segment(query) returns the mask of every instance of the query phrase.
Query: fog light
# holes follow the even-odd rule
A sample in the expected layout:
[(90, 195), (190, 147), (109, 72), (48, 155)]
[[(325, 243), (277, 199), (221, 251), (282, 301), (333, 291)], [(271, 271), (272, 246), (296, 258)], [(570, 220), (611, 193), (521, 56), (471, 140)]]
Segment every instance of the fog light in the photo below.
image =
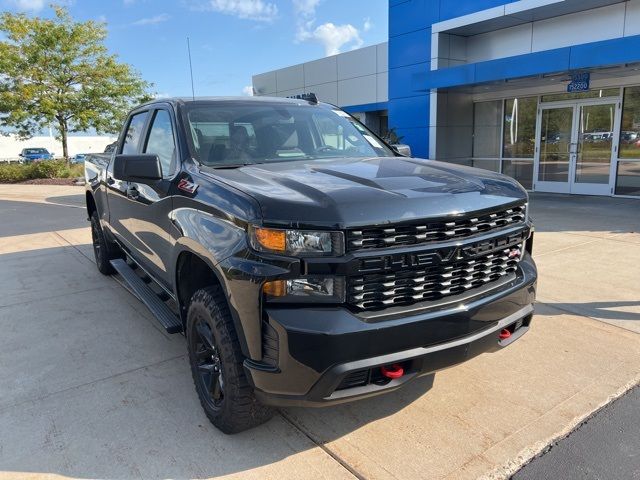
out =
[(279, 280), (267, 282), (263, 285), (263, 292), (267, 295), (267, 299), (271, 301), (296, 302), (310, 302), (341, 303), (344, 301), (345, 291), (344, 278), (340, 277), (302, 277), (297, 279)]

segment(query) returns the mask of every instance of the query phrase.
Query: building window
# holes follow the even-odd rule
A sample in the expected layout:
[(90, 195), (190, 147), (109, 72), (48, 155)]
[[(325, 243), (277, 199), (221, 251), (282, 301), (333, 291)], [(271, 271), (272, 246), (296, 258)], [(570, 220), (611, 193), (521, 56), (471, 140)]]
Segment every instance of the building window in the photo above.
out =
[(515, 159), (511, 160), (502, 160), (502, 173), (503, 173), (517, 180), (522, 186), (528, 190), (532, 190), (533, 164), (533, 159)]
[(537, 98), (532, 97), (530, 98), (521, 98), (507, 99), (505, 102), (504, 119), (503, 142), (503, 158), (528, 158), (533, 159), (535, 148), (535, 138), (537, 103)]
[(478, 159), (499, 158), (500, 154), (500, 137), (502, 110), (502, 101), (490, 101), (486, 102), (479, 102), (474, 104), (473, 157)]
[(619, 88), (607, 88), (605, 89), (601, 89), (591, 90), (584, 92), (563, 93), (542, 95), (541, 100), (543, 102), (550, 102), (572, 100), (595, 98), (612, 97), (619, 97)]
[(537, 98), (533, 97), (526, 98), (515, 98), (504, 100), (502, 147), (502, 173), (513, 177), (527, 189), (532, 190), (536, 132)]
[(622, 117), (619, 147), (619, 158), (628, 159), (640, 159), (640, 87), (630, 87), (624, 89)]
[(617, 167), (617, 172), (615, 194), (617, 195), (640, 196), (640, 161), (619, 161)]

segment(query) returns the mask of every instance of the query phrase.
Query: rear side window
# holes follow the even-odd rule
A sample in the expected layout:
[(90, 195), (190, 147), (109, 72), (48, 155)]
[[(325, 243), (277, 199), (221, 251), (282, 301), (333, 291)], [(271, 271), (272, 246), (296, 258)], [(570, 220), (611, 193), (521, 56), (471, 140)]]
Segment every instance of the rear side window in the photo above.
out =
[(170, 177), (173, 173), (175, 169), (176, 155), (176, 148), (173, 129), (170, 115), (168, 111), (164, 110), (157, 110), (154, 116), (148, 138), (146, 147), (143, 153), (157, 154), (160, 160), (164, 177)]
[(138, 154), (138, 147), (140, 140), (148, 114), (148, 112), (142, 112), (132, 116), (124, 139), (124, 143), (122, 149), (122, 154)]

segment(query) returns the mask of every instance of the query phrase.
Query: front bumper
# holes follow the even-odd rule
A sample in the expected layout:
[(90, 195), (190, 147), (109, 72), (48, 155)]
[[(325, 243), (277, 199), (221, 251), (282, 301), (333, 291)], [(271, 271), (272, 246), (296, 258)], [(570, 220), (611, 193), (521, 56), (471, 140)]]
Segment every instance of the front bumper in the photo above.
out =
[[(532, 317), (537, 277), (536, 266), (528, 253), (520, 262), (517, 277), (507, 284), (464, 300), (450, 301), (424, 310), (388, 319), (365, 319), (345, 308), (300, 307), (296, 308), (267, 308), (266, 313), (275, 340), (277, 367), (250, 360), (245, 361), (245, 369), (258, 397), (263, 403), (276, 406), (324, 406), (367, 397), (394, 390), (415, 378), (446, 368), (469, 359), (481, 353), (498, 350), (512, 343), (527, 331)], [(401, 363), (406, 371), (402, 377), (389, 380), (379, 376), (380, 366)], [(499, 334), (505, 327), (513, 333), (508, 339), (500, 339)]]

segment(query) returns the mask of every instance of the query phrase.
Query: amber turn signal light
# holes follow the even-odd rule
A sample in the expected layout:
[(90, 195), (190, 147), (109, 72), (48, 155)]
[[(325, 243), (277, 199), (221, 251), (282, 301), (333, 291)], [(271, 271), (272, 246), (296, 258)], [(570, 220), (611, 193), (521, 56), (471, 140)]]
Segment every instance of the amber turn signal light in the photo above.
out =
[(286, 234), (284, 230), (278, 230), (255, 227), (254, 232), (255, 238), (261, 246), (268, 250), (282, 252), (284, 252), (286, 248)]
[(263, 286), (263, 291), (264, 293), (273, 297), (280, 297), (285, 296), (286, 292), (286, 280), (276, 280), (274, 281), (266, 282)]

